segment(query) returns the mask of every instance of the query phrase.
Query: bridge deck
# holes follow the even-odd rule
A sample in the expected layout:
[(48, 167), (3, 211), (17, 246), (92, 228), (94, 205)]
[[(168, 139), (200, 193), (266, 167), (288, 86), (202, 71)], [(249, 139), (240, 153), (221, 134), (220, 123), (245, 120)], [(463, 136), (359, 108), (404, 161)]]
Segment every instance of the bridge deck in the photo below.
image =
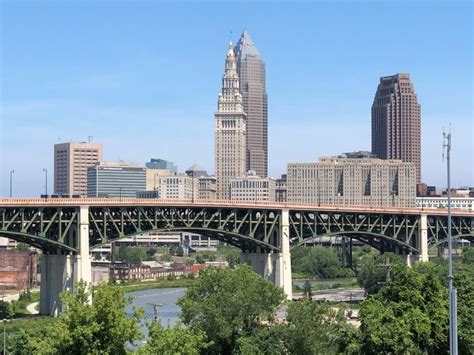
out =
[[(148, 199), (126, 198), (15, 198), (4, 198), (0, 200), (0, 207), (60, 207), (77, 207), (81, 206), (100, 207), (143, 206), (144, 207), (159, 206), (182, 207), (241, 208), (255, 209), (278, 210), (286, 209), (296, 211), (344, 212), (379, 213), (407, 215), (425, 215), (440, 216), (447, 215), (447, 210), (435, 208), (399, 208), (374, 206), (324, 205), (300, 204), (268, 202), (258, 201), (254, 202), (221, 200), (209, 200), (189, 199), (185, 200), (171, 199)], [(452, 216), (474, 217), (474, 211), (470, 211), (452, 208)]]

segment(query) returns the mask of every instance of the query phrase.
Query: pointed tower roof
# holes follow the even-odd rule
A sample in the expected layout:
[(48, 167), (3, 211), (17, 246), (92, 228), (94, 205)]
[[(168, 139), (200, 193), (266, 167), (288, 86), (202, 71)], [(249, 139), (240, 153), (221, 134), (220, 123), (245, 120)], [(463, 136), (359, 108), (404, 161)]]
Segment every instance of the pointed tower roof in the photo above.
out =
[(234, 49), (234, 50), (236, 54), (239, 58), (244, 58), (248, 55), (255, 56), (259, 56), (260, 58), (260, 54), (254, 43), (251, 38), (248, 32), (245, 30), (242, 34), (239, 40)]

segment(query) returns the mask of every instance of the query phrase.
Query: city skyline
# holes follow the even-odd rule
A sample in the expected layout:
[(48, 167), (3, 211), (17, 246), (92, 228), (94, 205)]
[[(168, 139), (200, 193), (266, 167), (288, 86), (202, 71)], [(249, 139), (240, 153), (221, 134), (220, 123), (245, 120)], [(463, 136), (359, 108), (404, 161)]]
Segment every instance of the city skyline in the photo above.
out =
[[(94, 14), (88, 14), (89, 4), (44, 5), (2, 3), (2, 61), (1, 138), (1, 195), (8, 196), (9, 171), (14, 170), (14, 196), (37, 196), (44, 191), (43, 167), (53, 171), (52, 146), (59, 141), (86, 140), (88, 135), (104, 145), (104, 160), (146, 161), (157, 156), (175, 162), (182, 169), (198, 161), (210, 171), (213, 166), (213, 115), (229, 27), (239, 28), (232, 40), (245, 28), (250, 32), (265, 59), (267, 74), (267, 90), (271, 99), (269, 103), (269, 175), (275, 178), (286, 172), (287, 162), (315, 162), (320, 156), (337, 155), (344, 151), (370, 150), (370, 108), (379, 78), (399, 72), (410, 72), (422, 109), (422, 160), (423, 182), (444, 186), (441, 130), (451, 122), (453, 134), (453, 185), (472, 185), (472, 71), (471, 39), (465, 34), (472, 30), (472, 3), (459, 3), (455, 6), (439, 2), (427, 6), (403, 3), (408, 10), (398, 21), (400, 28), (377, 27), (397, 4), (380, 5), (367, 3), (360, 9), (351, 2), (334, 4), (298, 4), (294, 10), (287, 4), (276, 4), (270, 11), (260, 2), (249, 16), (236, 15), (232, 21), (216, 18), (205, 24), (208, 14), (239, 8), (233, 5), (206, 4), (202, 9), (189, 5), (119, 4), (112, 9), (104, 3), (94, 5)], [(109, 12), (118, 16), (105, 26), (101, 26), (102, 14)], [(317, 24), (305, 27), (297, 23), (313, 17)], [(370, 26), (356, 17), (362, 15), (375, 21)], [(350, 17), (339, 14), (342, 7), (352, 13)], [(291, 26), (275, 26), (284, 18)], [(398, 39), (390, 34), (401, 32), (405, 35)], [(123, 33), (122, 24), (129, 26), (131, 30)], [(288, 19), (297, 11), (298, 21)], [(416, 24), (418, 33), (408, 30)], [(58, 26), (65, 29), (63, 34), (57, 32)], [(189, 19), (191, 24), (180, 28)], [(179, 23), (171, 23), (179, 17)]]

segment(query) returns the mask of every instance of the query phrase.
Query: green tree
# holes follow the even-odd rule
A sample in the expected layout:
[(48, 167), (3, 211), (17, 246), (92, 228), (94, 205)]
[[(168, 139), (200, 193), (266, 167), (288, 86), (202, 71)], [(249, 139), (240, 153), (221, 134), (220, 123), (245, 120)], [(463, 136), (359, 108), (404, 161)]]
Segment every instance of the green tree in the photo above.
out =
[(125, 298), (123, 290), (118, 287), (114, 287), (107, 284), (100, 284), (91, 293), (85, 282), (78, 282), (75, 293), (68, 291), (61, 295), (61, 299), (65, 308), (64, 312), (57, 321), (42, 329), (29, 330), (25, 328), (16, 343), (15, 352), (19, 354), (126, 354), (125, 342), (132, 343), (141, 337), (138, 322), (141, 312), (137, 312), (129, 318), (125, 312), (125, 307), (130, 301)]
[(368, 299), (362, 303), (360, 313), (360, 336), (362, 352), (368, 354), (391, 353), (447, 353), (447, 341), (448, 317), (446, 288), (437, 274), (425, 268), (424, 273), (398, 265), (393, 268), (393, 276), (386, 286), (382, 288), (378, 294)]
[(292, 252), (292, 269), (293, 271), (324, 279), (342, 277), (348, 277), (355, 276), (351, 269), (342, 267), (342, 262), (336, 250), (332, 248), (319, 246), (313, 247), (307, 247), (301, 246), (296, 248)]
[(30, 250), (30, 246), (29, 245), (25, 243), (19, 242), (16, 246), (16, 250), (24, 252), (28, 252)]
[(329, 303), (322, 304), (309, 300), (305, 300), (301, 302), (293, 302), (288, 305), (287, 320), (290, 324), (286, 334), (285, 340), (290, 354), (334, 354), (346, 351), (351, 344), (357, 341), (357, 333), (356, 329), (346, 323), (343, 308), (339, 310), (331, 309)]
[(155, 322), (149, 325), (149, 334), (146, 345), (139, 350), (139, 354), (147, 355), (150, 354), (173, 355), (177, 354), (188, 355), (199, 355), (201, 351), (207, 347), (206, 339), (206, 335), (203, 331), (182, 327), (178, 324), (171, 328), (165, 328), (159, 323)]
[(458, 317), (458, 330), (459, 338), (458, 345), (460, 354), (474, 354), (474, 278), (470, 272), (465, 270), (458, 270), (454, 275), (454, 285), (457, 291)]
[(146, 261), (150, 259), (150, 257), (147, 253), (145, 248), (141, 247), (129, 247), (121, 246), (118, 251), (118, 258), (123, 262), (130, 265), (138, 264), (143, 261)]
[(303, 295), (309, 299), (313, 298), (312, 297), (312, 286), (309, 280), (306, 280), (303, 286)]
[(211, 344), (208, 350), (209, 353), (229, 353), (237, 348), (238, 339), (243, 336), (251, 335), (255, 328), (259, 326), (260, 320), (271, 318), (277, 307), (285, 298), (282, 290), (252, 271), (248, 265), (241, 265), (234, 269), (214, 268), (203, 271), (198, 280), (189, 287), (186, 293), (178, 302), (182, 309), (181, 320), (193, 330), (200, 330), (205, 332)]
[(376, 294), (386, 283), (391, 271), (395, 267), (404, 267), (405, 265), (401, 257), (393, 253), (386, 253), (378, 256), (367, 255), (361, 259), (359, 266), (359, 271), (357, 277), (358, 284), (365, 290), (367, 294)]
[(462, 262), (466, 264), (474, 264), (474, 247), (464, 249), (462, 255)]
[(14, 311), (11, 303), (4, 301), (0, 300), (0, 319), (9, 319), (13, 317), (14, 313)]

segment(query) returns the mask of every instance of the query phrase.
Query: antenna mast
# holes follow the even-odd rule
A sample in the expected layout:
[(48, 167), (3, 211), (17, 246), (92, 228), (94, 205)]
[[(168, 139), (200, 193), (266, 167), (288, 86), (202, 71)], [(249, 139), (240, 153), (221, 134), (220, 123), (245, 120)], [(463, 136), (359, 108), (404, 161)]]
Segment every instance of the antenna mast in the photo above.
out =
[(449, 297), (449, 315), (450, 337), (450, 355), (458, 355), (457, 334), (457, 293), (453, 283), (454, 276), (453, 278), (452, 241), (451, 218), (451, 197), (450, 174), (450, 162), (451, 140), (451, 133), (450, 129), (448, 133), (443, 132), (443, 158), (446, 157), (447, 167), (447, 193), (448, 199), (447, 203), (448, 213), (448, 271)]

